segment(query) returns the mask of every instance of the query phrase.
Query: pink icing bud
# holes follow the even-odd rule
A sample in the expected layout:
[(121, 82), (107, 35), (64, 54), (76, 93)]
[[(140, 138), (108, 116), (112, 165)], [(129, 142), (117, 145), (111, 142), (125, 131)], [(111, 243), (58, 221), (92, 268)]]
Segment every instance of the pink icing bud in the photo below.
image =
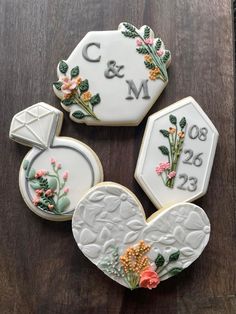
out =
[(35, 178), (39, 178), (48, 173), (46, 172), (48, 171), (44, 170), (40, 169), (42, 170), (38, 170), (35, 175)]
[(141, 39), (137, 39), (136, 42), (137, 47), (138, 46), (142, 46), (143, 43)]
[(50, 210), (54, 208), (54, 205), (49, 204), (48, 207)]
[(35, 206), (37, 206), (40, 201), (40, 200), (36, 195), (33, 199), (33, 201), (32, 201)]
[(57, 165), (57, 169), (61, 169), (62, 166), (61, 163), (58, 163)]
[(164, 51), (161, 49), (156, 52), (159, 57), (163, 55)]
[(151, 38), (147, 38), (149, 39), (145, 39), (144, 42), (149, 45), (152, 45), (153, 43), (153, 39)]
[(63, 175), (63, 178), (65, 182), (68, 178), (68, 171), (65, 171)]
[(66, 194), (69, 192), (69, 188), (65, 188), (64, 191), (65, 195)]
[(51, 164), (55, 165), (56, 161), (54, 158), (51, 158)]
[(37, 189), (35, 190), (36, 194), (40, 196), (43, 192), (42, 188), (41, 190), (39, 189)]
[(48, 189), (45, 193), (45, 194), (47, 197), (51, 197), (53, 195), (53, 191), (50, 189)]
[(175, 171), (173, 171), (171, 172), (166, 176), (170, 179), (173, 178), (176, 176), (176, 172)]

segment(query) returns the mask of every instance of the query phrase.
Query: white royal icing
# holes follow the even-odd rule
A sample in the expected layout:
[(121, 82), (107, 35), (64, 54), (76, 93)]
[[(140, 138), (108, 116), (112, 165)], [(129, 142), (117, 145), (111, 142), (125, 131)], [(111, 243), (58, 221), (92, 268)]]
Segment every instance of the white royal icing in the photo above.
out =
[(78, 201), (87, 190), (103, 180), (103, 173), (101, 164), (96, 154), (86, 145), (72, 138), (58, 136), (60, 131), (63, 117), (63, 113), (51, 106), (44, 103), (38, 103), (16, 114), (13, 118), (10, 130), (10, 138), (25, 145), (34, 146), (25, 157), (20, 168), (19, 179), (20, 190), (26, 203), (31, 210), (38, 215), (46, 219), (58, 221), (71, 219), (75, 207)]
[[(210, 233), (210, 224), (207, 215), (200, 207), (190, 203), (183, 203), (177, 204), (154, 214), (147, 222), (145, 216), (142, 206), (134, 194), (124, 187), (118, 184), (110, 182), (106, 182), (98, 185), (90, 190), (80, 201), (74, 213), (72, 221), (72, 227), (74, 238), (84, 255), (106, 274), (114, 280), (126, 287), (131, 288), (125, 277), (118, 276), (111, 272), (108, 263), (115, 249), (119, 257), (123, 255), (127, 248), (135, 246), (142, 240), (148, 245), (150, 245), (150, 249), (147, 254), (151, 267), (155, 269), (155, 260), (159, 254), (163, 257), (165, 261), (163, 266), (157, 271), (161, 281), (167, 279), (173, 275), (172, 270), (180, 271), (186, 268), (194, 262), (201, 254), (208, 242)], [(177, 256), (173, 262), (168, 263), (169, 256), (177, 252)], [(122, 270), (119, 258), (115, 268)]]
[[(171, 57), (169, 51), (165, 49), (164, 44), (160, 38), (155, 38), (153, 31), (148, 26), (144, 26), (139, 29), (127, 23), (120, 23), (118, 30), (108, 31), (95, 31), (87, 33), (71, 54), (68, 59), (59, 64), (57, 70), (58, 79), (60, 83), (66, 77), (75, 81), (78, 78), (88, 82), (86, 90), (90, 92), (92, 96), (99, 95), (99, 101), (96, 97), (95, 105), (87, 104), (94, 113), (88, 113), (81, 105), (75, 104), (68, 105), (68, 99), (64, 102), (65, 96), (71, 100), (69, 87), (75, 92), (74, 85), (64, 85), (58, 87), (58, 83), (54, 83), (54, 92), (61, 100), (61, 104), (64, 109), (70, 112), (70, 117), (73, 121), (90, 125), (138, 125), (158, 98), (168, 82), (168, 77), (166, 69), (170, 63)], [(158, 66), (163, 72), (162, 78), (159, 72), (157, 79), (154, 68)], [(131, 27), (131, 31), (127, 30), (128, 25)], [(79, 100), (77, 96), (77, 100), (72, 101), (73, 104)], [(80, 88), (77, 88), (81, 97)], [(96, 115), (97, 119), (90, 115)], [(142, 41), (139, 36), (143, 37), (143, 41)], [(151, 60), (150, 55), (154, 57)], [(65, 93), (66, 86), (68, 87)]]

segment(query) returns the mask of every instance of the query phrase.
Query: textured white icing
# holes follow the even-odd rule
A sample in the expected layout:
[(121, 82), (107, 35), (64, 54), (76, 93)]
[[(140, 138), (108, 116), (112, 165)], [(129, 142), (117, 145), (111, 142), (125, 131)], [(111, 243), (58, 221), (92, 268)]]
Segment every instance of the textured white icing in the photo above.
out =
[[(72, 228), (74, 237), (79, 247), (86, 257), (92, 261), (96, 266), (102, 270), (100, 264), (110, 253), (113, 247), (117, 247), (121, 256), (127, 248), (136, 244), (141, 240), (151, 245), (151, 249), (148, 255), (149, 259), (153, 263), (159, 252), (167, 259), (169, 255), (177, 250), (180, 251), (179, 259), (166, 267), (177, 267), (186, 268), (200, 256), (208, 242), (210, 233), (210, 224), (206, 213), (199, 207), (190, 203), (185, 203), (177, 204), (162, 211), (147, 223), (142, 206), (133, 194), (126, 188), (118, 184), (109, 182), (100, 184), (89, 191), (80, 201), (74, 213), (72, 221)], [(123, 279), (107, 274), (114, 280), (127, 287), (129, 286)], [(169, 279), (170, 275), (166, 275), (161, 278), (161, 280)]]
[[(168, 107), (154, 114), (149, 117), (140, 150), (135, 172), (135, 178), (156, 207), (160, 208), (167, 205), (181, 202), (192, 201), (204, 195), (207, 190), (216, 149), (218, 138), (218, 133), (213, 124), (195, 100), (191, 97), (187, 97)], [(187, 122), (184, 141), (183, 149), (178, 162), (176, 177), (173, 189), (166, 187), (163, 183), (161, 177), (156, 174), (155, 169), (160, 162), (167, 161), (167, 157), (163, 155), (158, 147), (163, 145), (169, 148), (168, 139), (163, 136), (160, 132), (161, 129), (168, 130), (169, 127), (176, 127), (168, 121), (171, 114), (176, 116), (178, 121), (184, 116)], [(191, 139), (188, 133), (192, 125), (197, 125), (198, 127), (207, 129), (207, 137), (205, 141), (197, 139)], [(184, 186), (185, 190), (178, 188), (184, 180), (178, 176), (185, 173), (189, 178), (192, 177), (197, 178), (196, 191), (188, 191), (191, 182), (187, 182)], [(202, 165), (198, 166), (184, 163), (185, 158), (187, 158), (186, 150), (192, 150), (193, 156), (190, 162), (193, 162), (194, 156), (201, 154)]]
[[(43, 103), (39, 103), (30, 107), (15, 115), (12, 121), (10, 132), (10, 137), (14, 140), (26, 145), (33, 147), (25, 157), (20, 168), (19, 179), (20, 190), (23, 198), (30, 209), (38, 215), (46, 219), (58, 221), (71, 219), (73, 211), (76, 206), (79, 199), (93, 186), (103, 180), (103, 173), (101, 164), (96, 154), (86, 145), (72, 138), (57, 136), (61, 127), (63, 113), (49, 105)], [(56, 159), (56, 164), (61, 164), (61, 168), (59, 172), (59, 177), (62, 178), (64, 172), (68, 172), (68, 178), (65, 183), (65, 188), (69, 188), (69, 192), (65, 196), (69, 199), (70, 203), (62, 214), (56, 214), (42, 210), (33, 204), (33, 200), (35, 196), (35, 191), (31, 186), (31, 181), (26, 179), (27, 174), (24, 165), (26, 161), (29, 164), (27, 172), (33, 169), (37, 170), (44, 169), (52, 173), (51, 159)]]
[[(70, 118), (74, 121), (80, 123), (85, 123), (88, 125), (138, 125), (153, 105), (169, 81), (164, 82), (160, 79), (153, 81), (149, 79), (149, 72), (144, 63), (144, 55), (137, 52), (136, 39), (126, 37), (121, 33), (126, 29), (121, 23), (119, 29), (111, 31), (95, 31), (87, 33), (83, 39), (79, 43), (66, 61), (69, 67), (68, 74), (74, 66), (79, 66), (80, 70), (79, 76), (89, 81), (89, 90), (94, 94), (99, 93), (101, 99), (101, 103), (95, 106), (94, 111), (100, 121), (89, 118), (85, 118), (80, 120), (73, 117), (72, 113), (79, 109), (78, 106), (65, 106), (61, 103), (62, 107), (66, 110), (70, 112)], [(127, 100), (128, 92), (128, 85), (125, 80), (133, 80), (138, 90), (142, 80), (148, 80), (148, 87), (150, 99), (143, 99), (141, 93), (138, 99)], [(107, 63), (113, 59), (118, 66), (125, 66), (120, 70), (120, 74), (125, 74), (122, 78), (116, 76), (113, 78), (107, 78), (104, 74), (107, 68)], [(90, 62), (83, 57), (82, 49), (89, 43), (100, 43), (100, 48), (91, 45), (88, 51), (90, 59), (94, 59), (100, 57), (100, 62)], [(61, 99), (63, 98), (63, 93), (54, 87), (55, 94)], [(145, 26), (140, 28), (140, 30), (136, 29), (143, 36)], [(57, 67), (58, 80), (63, 76)], [(151, 29), (149, 37), (154, 38), (154, 34)], [(161, 50), (165, 51), (165, 47), (162, 42)], [(167, 67), (170, 62), (170, 58), (166, 65)]]

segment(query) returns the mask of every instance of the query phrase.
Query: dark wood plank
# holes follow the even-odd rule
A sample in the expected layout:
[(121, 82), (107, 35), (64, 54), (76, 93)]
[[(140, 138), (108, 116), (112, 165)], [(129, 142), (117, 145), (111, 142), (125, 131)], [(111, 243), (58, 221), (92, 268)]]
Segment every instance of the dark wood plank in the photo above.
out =
[[(1, 103), (1, 147), (0, 162), (2, 166), (1, 176), (0, 263), (0, 313), (83, 313), (157, 313), (161, 314), (176, 313), (236, 313), (235, 292), (236, 244), (234, 211), (235, 205), (235, 137), (232, 20), (231, 4), (230, 0), (216, 0), (212, 1), (196, 0), (189, 1), (185, 0), (148, 1), (134, 0), (119, 1), (99, 0), (67, 0), (61, 1), (37, 0), (0, 0), (0, 67), (2, 75), (0, 87)], [(221, 134), (208, 193), (198, 202), (207, 212), (212, 224), (212, 235), (209, 245), (201, 258), (182, 274), (163, 283), (156, 289), (150, 292), (142, 290), (131, 292), (109, 280), (88, 261), (78, 250), (72, 236), (70, 223), (51, 223), (38, 218), (27, 209), (18, 190), (18, 170), (21, 162), (28, 149), (8, 140), (8, 132), (11, 119), (15, 113), (32, 104), (42, 100), (60, 108), (59, 102), (52, 92), (51, 84), (56, 78), (56, 66), (59, 60), (67, 57), (77, 43), (87, 31), (115, 29), (122, 20), (127, 20), (138, 26), (148, 24), (162, 37), (167, 46), (172, 52), (173, 60), (170, 70), (170, 83), (151, 111), (154, 112), (190, 94), (198, 101), (215, 124)], [(133, 178), (134, 169), (145, 125), (146, 119), (136, 128), (89, 127), (72, 123), (66, 114), (61, 134), (78, 138), (92, 147), (100, 157), (105, 171), (105, 179), (118, 182), (125, 185), (137, 194), (146, 210), (147, 216), (151, 214), (155, 209)]]

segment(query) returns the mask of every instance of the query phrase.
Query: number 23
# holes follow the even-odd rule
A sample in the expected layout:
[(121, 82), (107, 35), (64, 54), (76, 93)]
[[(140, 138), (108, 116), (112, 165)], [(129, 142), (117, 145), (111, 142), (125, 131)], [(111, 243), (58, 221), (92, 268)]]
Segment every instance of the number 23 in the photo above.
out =
[[(187, 190), (191, 192), (192, 192), (196, 191), (197, 187), (198, 180), (197, 178), (192, 176), (191, 177), (187, 177), (189, 176), (185, 174), (180, 174), (179, 177), (179, 179), (183, 179), (182, 183), (176, 187), (181, 190)], [(188, 181), (189, 183), (188, 187), (187, 185), (186, 187)]]

